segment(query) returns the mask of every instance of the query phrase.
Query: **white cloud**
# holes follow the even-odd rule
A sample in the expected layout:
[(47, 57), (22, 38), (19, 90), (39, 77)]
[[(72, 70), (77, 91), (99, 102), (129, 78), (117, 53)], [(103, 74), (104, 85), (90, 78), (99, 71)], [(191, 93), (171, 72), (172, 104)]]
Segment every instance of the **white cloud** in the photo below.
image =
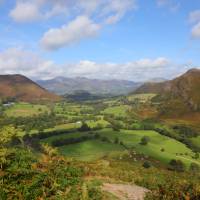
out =
[(160, 7), (165, 7), (169, 8), (170, 11), (175, 12), (179, 9), (181, 4), (180, 3), (179, 1), (173, 0), (155, 0), (157, 1), (157, 5)]
[(136, 1), (126, 0), (120, 1), (122, 0), (114, 0), (116, 1), (110, 0), (110, 2), (102, 9), (101, 14), (102, 15), (104, 16), (105, 14), (105, 23), (109, 24), (113, 24), (119, 21), (128, 11), (133, 10), (137, 8)]
[(67, 64), (63, 66), (64, 71), (66, 76), (71, 76), (75, 77), (79, 76), (81, 77), (83, 76), (89, 78), (111, 79), (127, 79), (137, 81), (141, 81), (148, 80), (152, 78), (165, 76), (165, 74), (168, 68), (172, 63), (167, 59), (162, 57), (154, 59), (143, 59), (136, 61), (129, 62), (121, 64), (115, 63), (96, 63), (92, 61), (84, 60), (86, 61), (80, 61), (79, 63), (75, 64)]
[[(83, 39), (92, 37), (96, 35), (102, 26), (116, 23), (123, 18), (126, 13), (137, 8), (136, 2), (137, 0), (84, 0), (31, 0), (27, 1), (23, 0), (17, 0), (16, 5), (10, 12), (10, 16), (17, 22), (25, 23), (30, 22), (41, 20), (47, 20), (55, 16), (61, 16), (66, 23), (60, 27), (53, 27), (48, 30), (43, 36), (41, 40), (42, 46), (49, 50), (53, 50), (57, 49), (61, 47), (67, 46), (73, 43), (78, 42)], [(72, 15), (74, 19), (71, 20)]]
[(194, 10), (196, 11), (192, 11), (189, 15), (189, 22), (193, 24), (194, 24), (192, 28), (191, 34), (194, 39), (200, 39), (200, 10)]
[(191, 23), (195, 23), (200, 21), (200, 10), (194, 10), (196, 11), (192, 11), (189, 15), (189, 20)]
[(196, 39), (200, 38), (200, 21), (199, 23), (195, 25), (192, 29), (192, 37), (194, 38), (198, 38)]
[(28, 22), (37, 20), (41, 18), (41, 16), (39, 12), (38, 7), (37, 5), (29, 2), (19, 2), (21, 3), (17, 3), (16, 7), (12, 10), (11, 9), (10, 15), (15, 21), (20, 22)]
[(88, 17), (94, 16), (96, 17), (100, 17), (100, 19), (106, 21), (110, 21), (110, 23), (114, 23), (121, 19), (127, 11), (136, 8), (136, 0), (122, 0), (124, 1), (118, 0), (86, 0), (88, 1), (82, 0), (31, 0), (27, 1), (21, 0), (17, 0), (16, 6), (11, 10), (10, 15), (15, 21), (20, 22), (30, 22), (42, 19), (48, 19), (51, 17), (58, 15), (64, 15), (68, 14), (77, 16), (80, 15), (88, 15)]
[(18, 48), (11, 48), (1, 52), (0, 53), (0, 68), (1, 74), (22, 74), (31, 77), (46, 78), (50, 78), (56, 76), (56, 74), (60, 75), (60, 71), (55, 65), (52, 61), (45, 60), (41, 58), (37, 55), (31, 52)]
[(157, 0), (158, 7), (159, 6), (164, 6), (168, 4), (169, 2), (169, 0)]
[(124, 79), (136, 81), (146, 81), (153, 78), (158, 77), (162, 77), (169, 78), (169, 73), (175, 73), (177, 69), (173, 63), (166, 58), (162, 57), (154, 59), (143, 59), (125, 63), (98, 63), (91, 61), (87, 60), (83, 60), (77, 63), (68, 63), (59, 65), (50, 60), (43, 59), (38, 55), (30, 51), (25, 51), (24, 49), (16, 48), (13, 48), (0, 52), (0, 68), (1, 74), (22, 74), (31, 78), (36, 79), (50, 79), (58, 76), (75, 77), (79, 76), (80, 77), (94, 78), (101, 79)]
[(93, 37), (97, 34), (100, 29), (100, 26), (91, 21), (88, 17), (84, 16), (79, 16), (73, 21), (72, 21), (68, 24), (56, 29), (51, 29), (45, 33), (41, 41), (42, 46), (46, 49), (49, 50), (53, 50), (72, 44), (78, 42), (83, 39)]

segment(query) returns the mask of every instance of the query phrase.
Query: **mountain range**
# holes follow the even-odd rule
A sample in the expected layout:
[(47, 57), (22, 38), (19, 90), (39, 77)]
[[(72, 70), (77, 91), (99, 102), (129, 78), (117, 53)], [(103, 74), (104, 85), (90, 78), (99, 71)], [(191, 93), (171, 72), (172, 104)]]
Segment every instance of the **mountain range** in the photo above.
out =
[(74, 78), (58, 77), (50, 80), (38, 80), (37, 83), (46, 89), (50, 91), (60, 95), (69, 94), (73, 94), (77, 92), (78, 91), (86, 91), (92, 94), (99, 95), (103, 95), (107, 94), (114, 95), (122, 95), (127, 94), (133, 91), (138, 87), (142, 84), (141, 83), (131, 82), (133, 81), (119, 80), (107, 80), (91, 79), (79, 77)]
[(38, 101), (57, 101), (61, 99), (60, 97), (54, 94), (49, 92), (45, 89), (40, 86), (31, 80), (24, 76), (20, 75), (0, 75), (0, 98), (3, 99), (13, 98), (19, 101), (33, 102)]
[(75, 94), (79, 91), (86, 92), (93, 95), (106, 94), (118, 95), (127, 94), (130, 92), (135, 94), (142, 93), (154, 93), (158, 95), (153, 100), (161, 102), (162, 111), (163, 109), (168, 113), (172, 112), (178, 114), (182, 114), (188, 112), (195, 112), (200, 111), (200, 69), (191, 69), (184, 74), (172, 80), (156, 83), (158, 82), (150, 82), (143, 84), (129, 81), (117, 80), (102, 80), (82, 78), (69, 78), (59, 77), (51, 80), (34, 82), (28, 78), (24, 76), (20, 75), (0, 75), (0, 99), (11, 98), (15, 98), (16, 100), (23, 101), (31, 102), (36, 101), (57, 101), (61, 99), (61, 97), (52, 93), (63, 94)]

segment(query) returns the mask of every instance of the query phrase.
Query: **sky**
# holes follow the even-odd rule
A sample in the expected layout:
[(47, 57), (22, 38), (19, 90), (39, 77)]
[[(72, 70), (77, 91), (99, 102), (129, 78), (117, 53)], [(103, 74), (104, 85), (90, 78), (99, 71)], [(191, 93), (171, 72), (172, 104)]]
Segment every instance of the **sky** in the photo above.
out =
[(160, 78), (171, 79), (183, 73), (191, 68), (200, 68), (200, 0), (8, 0), (0, 0), (0, 74), (22, 74), (35, 80), (40, 79), (50, 79), (58, 76), (73, 77), (82, 77), (102, 79), (118, 79), (138, 81), (146, 81), (156, 78)]

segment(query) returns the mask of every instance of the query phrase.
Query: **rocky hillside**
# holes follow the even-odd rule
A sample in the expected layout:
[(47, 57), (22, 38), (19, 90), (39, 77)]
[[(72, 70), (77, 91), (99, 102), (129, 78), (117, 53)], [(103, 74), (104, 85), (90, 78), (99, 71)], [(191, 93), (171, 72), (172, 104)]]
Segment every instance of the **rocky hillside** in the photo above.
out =
[(47, 91), (47, 90), (43, 88), (31, 80), (24, 76), (20, 75), (0, 75), (0, 99), (14, 98), (15, 99), (21, 101), (29, 102), (40, 101), (56, 101), (60, 100), (60, 97)]
[(188, 71), (188, 72), (181, 76), (173, 80), (171, 83), (170, 93), (175, 97), (181, 97), (184, 102), (192, 109), (196, 111), (196, 110), (200, 110), (200, 70), (198, 69), (192, 69)]
[(161, 107), (163, 111), (164, 112), (169, 114), (171, 112), (178, 115), (184, 114), (187, 112), (195, 112), (200, 111), (200, 69), (191, 69), (184, 74), (170, 81), (168, 81), (160, 83), (147, 83), (138, 88), (135, 92), (136, 93), (155, 93), (159, 95), (154, 99), (163, 103)]
[(160, 83), (152, 82), (148, 82), (144, 84), (134, 91), (133, 93), (136, 94), (151, 93), (160, 94), (164, 92), (170, 91), (171, 87), (171, 82), (169, 81), (165, 81), (167, 82), (158, 82)]

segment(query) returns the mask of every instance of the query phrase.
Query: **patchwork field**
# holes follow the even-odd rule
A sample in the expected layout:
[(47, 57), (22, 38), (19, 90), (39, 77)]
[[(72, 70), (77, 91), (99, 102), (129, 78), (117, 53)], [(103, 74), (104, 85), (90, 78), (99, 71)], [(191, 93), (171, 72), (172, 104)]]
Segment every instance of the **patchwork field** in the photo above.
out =
[[(41, 114), (46, 112), (53, 111), (55, 117), (61, 117), (62, 121), (58, 123), (53, 118), (48, 123), (55, 123), (50, 129), (47, 125), (42, 131), (45, 133), (55, 131), (60, 131), (72, 129), (77, 129), (77, 132), (58, 135), (49, 137), (46, 139), (41, 140), (41, 143), (47, 143), (51, 145), (53, 141), (57, 140), (61, 141), (65, 139), (78, 138), (85, 136), (91, 137), (91, 133), (87, 132), (78, 132), (78, 128), (82, 126), (83, 122), (87, 123), (88, 126), (93, 129), (93, 137), (96, 133), (101, 137), (82, 141), (77, 143), (61, 146), (58, 149), (61, 154), (79, 160), (88, 161), (97, 160), (106, 156), (115, 156), (119, 159), (124, 152), (134, 151), (138, 154), (142, 154), (144, 158), (152, 158), (161, 162), (164, 164), (168, 164), (172, 159), (181, 160), (187, 167), (192, 163), (200, 164), (200, 159), (194, 159), (195, 153), (184, 144), (174, 139), (161, 135), (155, 131), (143, 130), (137, 130), (143, 128), (142, 120), (135, 117), (135, 105), (121, 103), (121, 98), (117, 98), (104, 101), (96, 104), (92, 103), (85, 103), (65, 102), (52, 105), (37, 105), (25, 103), (17, 103), (9, 108), (7, 108), (5, 112), (8, 117), (12, 116), (19, 117), (29, 117), (35, 115)], [(149, 101), (155, 94), (150, 94), (144, 95), (131, 95), (131, 100), (139, 99), (143, 102)], [(177, 136), (167, 125), (159, 124), (154, 127), (164, 129)], [(115, 129), (107, 127), (113, 127), (112, 121), (109, 121), (109, 119), (114, 120), (114, 123), (121, 126), (120, 131), (114, 131)], [(200, 146), (200, 137), (190, 139), (195, 146)], [(149, 141), (147, 145), (141, 145), (141, 140), (144, 136), (148, 137)], [(31, 129), (29, 134), (38, 133), (40, 129)], [(129, 125), (134, 128), (135, 130), (128, 130)], [(42, 123), (46, 123), (48, 122), (40, 122), (39, 127)], [(101, 129), (97, 131), (94, 129), (96, 128)], [(110, 114), (110, 118), (105, 118)], [(26, 134), (22, 130), (22, 135)]]

